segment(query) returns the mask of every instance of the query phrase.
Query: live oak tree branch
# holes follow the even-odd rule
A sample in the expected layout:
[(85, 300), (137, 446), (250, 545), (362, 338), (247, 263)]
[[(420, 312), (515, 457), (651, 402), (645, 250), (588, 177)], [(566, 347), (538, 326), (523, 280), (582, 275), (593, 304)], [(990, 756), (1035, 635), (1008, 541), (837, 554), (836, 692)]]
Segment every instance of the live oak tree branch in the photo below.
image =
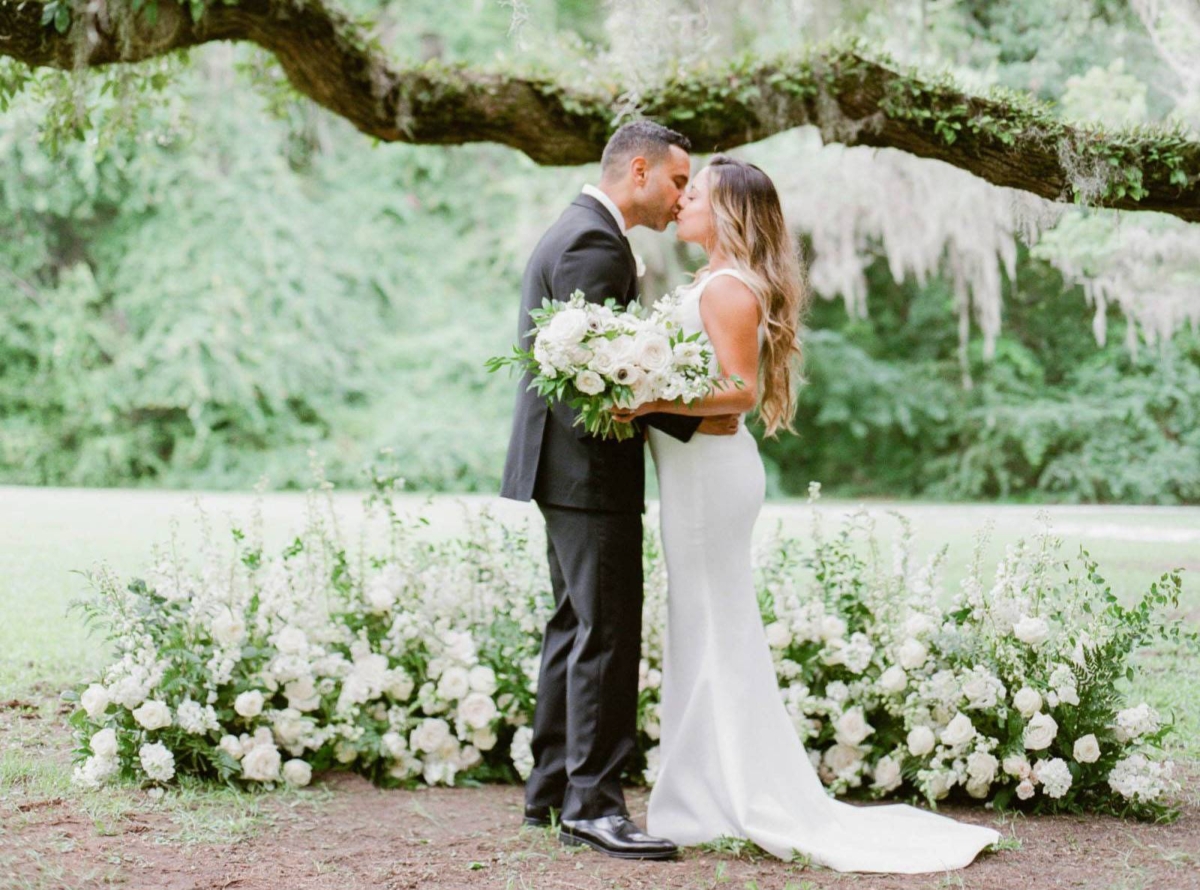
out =
[[(684, 132), (700, 152), (729, 149), (805, 124), (817, 126), (827, 141), (895, 149), (953, 164), (994, 184), (1029, 192), (1051, 200), (1080, 200), (1101, 207), (1164, 212), (1192, 222), (1200, 221), (1200, 145), (1179, 131), (1108, 131), (1064, 125), (1046, 107), (1016, 93), (970, 96), (950, 80), (928, 80), (866, 56), (858, 46), (814, 51), (806, 57), (741, 62), (669, 80), (638, 95), (640, 113)], [(0, 53), (30, 66), (70, 70), (141, 61), (185, 48), (222, 40), (253, 42), (276, 56), (294, 89), (381, 141), (444, 145), (488, 141), (517, 148), (542, 165), (572, 165), (598, 160), (623, 98), (621, 87), (580, 89), (548, 78), (430, 65), (398, 69), (347, 15), (325, 0), (145, 0), (145, 8), (135, 14), (129, 0), (93, 0), (51, 9), (36, 0), (0, 0)]]

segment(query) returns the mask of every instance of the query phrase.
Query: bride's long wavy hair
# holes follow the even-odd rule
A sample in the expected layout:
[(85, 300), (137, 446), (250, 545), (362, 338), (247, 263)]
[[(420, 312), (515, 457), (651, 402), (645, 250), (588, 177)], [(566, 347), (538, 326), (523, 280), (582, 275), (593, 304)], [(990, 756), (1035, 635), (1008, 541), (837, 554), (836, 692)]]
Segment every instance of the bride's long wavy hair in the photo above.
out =
[(746, 278), (759, 303), (767, 331), (758, 368), (761, 387), (758, 411), (768, 436), (774, 436), (781, 428), (792, 432), (802, 354), (799, 338), (801, 318), (807, 312), (810, 296), (796, 242), (786, 224), (778, 195), (771, 179), (756, 165), (719, 153), (709, 161), (709, 196), (717, 246)]

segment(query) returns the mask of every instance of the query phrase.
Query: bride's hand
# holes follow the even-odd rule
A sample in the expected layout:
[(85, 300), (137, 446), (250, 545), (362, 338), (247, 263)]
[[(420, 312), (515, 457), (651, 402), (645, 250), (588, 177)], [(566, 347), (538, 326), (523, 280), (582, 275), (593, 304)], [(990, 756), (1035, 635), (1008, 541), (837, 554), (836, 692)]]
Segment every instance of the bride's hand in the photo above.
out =
[(645, 414), (654, 413), (657, 409), (658, 402), (649, 402), (635, 408), (628, 408), (615, 406), (609, 409), (614, 420), (621, 423), (630, 423), (636, 418)]

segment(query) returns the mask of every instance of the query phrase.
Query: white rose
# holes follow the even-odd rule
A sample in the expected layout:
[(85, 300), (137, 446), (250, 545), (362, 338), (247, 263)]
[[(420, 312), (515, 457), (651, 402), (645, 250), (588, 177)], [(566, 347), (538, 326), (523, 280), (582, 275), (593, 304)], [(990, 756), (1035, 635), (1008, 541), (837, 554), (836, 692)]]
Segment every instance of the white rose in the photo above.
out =
[(1002, 769), (1007, 775), (1021, 779), (1027, 778), (1031, 773), (1031, 768), (1024, 755), (1007, 755), (1002, 762)]
[(496, 745), (498, 740), (495, 731), (490, 726), (477, 730), (472, 734), (471, 741), (475, 748), (484, 752), (492, 750)]
[(1042, 700), (1040, 694), (1034, 689), (1027, 687), (1023, 687), (1013, 696), (1013, 704), (1020, 714), (1027, 719), (1039, 711), (1042, 705)]
[(1046, 621), (1038, 617), (1022, 615), (1013, 627), (1013, 634), (1019, 640), (1030, 645), (1035, 646), (1045, 641), (1049, 635), (1049, 627)]
[(873, 787), (885, 793), (893, 790), (901, 784), (902, 780), (901, 763), (890, 756), (883, 756), (875, 765)]
[(928, 792), (936, 801), (945, 798), (956, 783), (957, 778), (954, 772), (950, 770), (938, 770), (927, 779), (926, 786)]
[(467, 679), (473, 692), (481, 692), (488, 696), (496, 691), (496, 672), (486, 665), (477, 665), (467, 672)]
[(299, 759), (291, 759), (284, 764), (282, 772), (284, 781), (295, 787), (304, 787), (311, 783), (312, 775), (312, 768), (306, 761)]
[(222, 737), (219, 743), (219, 748), (235, 760), (240, 760), (243, 755), (243, 748), (240, 739), (234, 735), (227, 734)]
[(287, 683), (284, 688), (284, 693), (288, 701), (289, 707), (302, 712), (306, 712), (316, 709), (320, 703), (320, 697), (316, 690), (314, 682), (311, 677), (306, 676), (298, 678)]
[(440, 718), (427, 718), (411, 733), (409, 741), (411, 748), (415, 751), (421, 751), (429, 753), (435, 752), (445, 745), (451, 738), (450, 728), (447, 722)]
[(583, 309), (565, 308), (555, 312), (545, 332), (557, 343), (568, 345), (572, 345), (580, 342), (588, 332), (588, 318), (586, 313)]
[(948, 746), (955, 747), (965, 744), (976, 736), (976, 731), (969, 717), (960, 711), (941, 732), (940, 737), (942, 742)]
[(617, 362), (617, 357), (609, 342), (605, 340), (598, 343), (588, 364), (589, 370), (603, 377), (611, 377)]
[(909, 637), (900, 647), (897, 653), (897, 660), (900, 666), (905, 669), (915, 669), (921, 667), (926, 661), (928, 654), (928, 648), (917, 639)]
[(574, 379), (574, 386), (582, 393), (589, 396), (599, 394), (603, 392), (605, 388), (605, 383), (600, 374), (593, 370), (589, 369), (585, 369), (577, 374)]
[(1075, 686), (1065, 686), (1059, 688), (1057, 691), (1060, 702), (1074, 706), (1078, 706), (1080, 702)]
[(969, 778), (976, 783), (986, 786), (991, 784), (995, 779), (999, 762), (996, 757), (989, 753), (980, 751), (975, 751), (967, 759), (966, 767)]
[(856, 747), (843, 744), (835, 744), (824, 752), (822, 760), (825, 767), (836, 777), (846, 776), (854, 773), (862, 763), (862, 752)]
[(106, 711), (111, 702), (108, 692), (102, 685), (92, 684), (80, 695), (80, 704), (92, 721), (99, 721)]
[(968, 700), (967, 709), (989, 709), (994, 707), (997, 702), (998, 695), (1003, 692), (1003, 687), (992, 675), (981, 675), (976, 673), (970, 675), (969, 679), (962, 685), (962, 692)]
[(149, 700), (133, 711), (134, 719), (144, 728), (151, 731), (171, 726), (171, 711), (165, 703), (155, 700)]
[(771, 648), (778, 649), (784, 649), (792, 643), (792, 635), (788, 628), (779, 621), (775, 621), (765, 627), (765, 632), (768, 644)]
[(275, 740), (287, 748), (298, 744), (306, 731), (307, 725), (298, 710), (292, 708), (288, 708), (273, 714), (273, 726)]
[(262, 712), (265, 702), (262, 692), (255, 690), (241, 693), (236, 698), (234, 704), (234, 711), (244, 718), (250, 719), (257, 716)]
[(402, 669), (398, 668), (387, 672), (386, 679), (385, 691), (399, 702), (407, 701), (412, 694), (415, 686), (414, 681), (408, 673)]
[(483, 757), (478, 749), (470, 745), (466, 745), (460, 751), (456, 759), (456, 764), (459, 770), (466, 771), (471, 769), (483, 762)]
[(908, 749), (913, 756), (924, 756), (933, 750), (935, 743), (935, 737), (931, 729), (925, 726), (914, 727), (908, 734), (906, 739)]
[(649, 372), (658, 372), (668, 370), (672, 363), (673, 356), (671, 344), (667, 338), (655, 332), (646, 332), (639, 335), (635, 340), (635, 360), (640, 367)]
[(249, 781), (271, 782), (279, 780), (282, 757), (274, 744), (255, 744), (243, 757), (241, 761), (242, 776)]
[(498, 715), (498, 711), (494, 702), (490, 696), (477, 692), (473, 692), (466, 696), (459, 705), (458, 714), (466, 724), (473, 729), (481, 729), (489, 725)]
[(1073, 756), (1076, 761), (1082, 763), (1094, 763), (1099, 759), (1100, 751), (1095, 734), (1088, 734), (1077, 739), (1074, 744), (1073, 749)]
[(214, 641), (221, 646), (228, 647), (240, 644), (246, 634), (246, 626), (244, 620), (239, 616), (234, 614), (228, 607), (220, 609), (212, 621), (211, 630)]
[(897, 665), (891, 665), (881, 675), (879, 679), (879, 685), (882, 690), (888, 693), (896, 693), (905, 689), (908, 681), (907, 675), (904, 670)]
[(836, 739), (840, 743), (847, 745), (857, 745), (873, 732), (873, 727), (867, 724), (862, 707), (854, 707), (844, 712), (835, 724)]
[(1042, 750), (1048, 747), (1054, 739), (1057, 733), (1057, 723), (1050, 715), (1038, 713), (1031, 718), (1024, 731), (1024, 745), (1027, 750)]
[(470, 690), (469, 673), (461, 667), (451, 667), (444, 672), (439, 680), (437, 688), (438, 695), (444, 699), (456, 701), (463, 698)]
[(1033, 797), (1035, 793), (1035, 787), (1030, 779), (1026, 778), (1019, 783), (1016, 789), (1016, 793), (1019, 799), (1023, 800), (1027, 800)]
[(116, 757), (118, 752), (118, 742), (114, 728), (105, 728), (91, 736), (90, 746), (94, 755), (105, 760), (110, 760)]
[(973, 779), (969, 779), (965, 787), (968, 795), (976, 799), (985, 799), (990, 789), (990, 782), (986, 782)]

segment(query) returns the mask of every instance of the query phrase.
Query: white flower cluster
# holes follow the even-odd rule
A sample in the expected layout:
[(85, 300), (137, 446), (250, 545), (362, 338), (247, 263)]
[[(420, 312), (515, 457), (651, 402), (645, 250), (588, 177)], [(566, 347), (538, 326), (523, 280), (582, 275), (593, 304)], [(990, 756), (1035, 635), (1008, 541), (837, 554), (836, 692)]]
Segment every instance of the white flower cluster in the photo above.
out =
[[(487, 516), (471, 517), (461, 539), (427, 541), (396, 519), (385, 551), (350, 564), (332, 523), (315, 512), (297, 544), (275, 559), (235, 552), (194, 572), (157, 567), (172, 596), (100, 573), (98, 609), (116, 635), (117, 657), (100, 679), (78, 695), (81, 759), (74, 777), (92, 789), (117, 776), (167, 783), (181, 766), (221, 780), (306, 786), (317, 763), (359, 770), (384, 783), (454, 784), (464, 773), (474, 778), (527, 777), (533, 766), (530, 729), (539, 664), (540, 633), (553, 607), (544, 563), (525, 535)], [(939, 556), (919, 566), (911, 557), (907, 531), (891, 568), (860, 556), (876, 550), (868, 517), (851, 517), (849, 532), (831, 539), (814, 529), (815, 548), (802, 561), (819, 581), (798, 582), (798, 544), (768, 540), (756, 559), (766, 645), (773, 657), (786, 710), (828, 790), (882, 797), (910, 785), (934, 801), (956, 791), (976, 800), (1018, 799), (1051, 808), (1104, 797), (1151, 814), (1173, 787), (1170, 764), (1159, 762), (1163, 721), (1147, 703), (1109, 712), (1115, 691), (1098, 683), (1125, 670), (1094, 671), (1093, 647), (1124, 632), (1119, 614), (1083, 602), (1079, 578), (1051, 589), (1053, 549), (1016, 547), (1008, 553), (990, 589), (974, 571), (948, 609), (939, 607)], [(651, 784), (658, 774), (667, 575), (653, 534), (648, 536), (638, 720), (641, 776)]]
[(169, 598), (148, 585), (122, 583), (107, 573), (99, 576), (100, 603), (117, 634), (119, 658), (78, 696), (87, 755), (76, 769), (76, 781), (93, 788), (118, 775), (161, 783), (174, 778), (177, 756), (184, 746), (202, 774), (249, 783), (307, 785), (316, 761), (361, 769), (387, 781), (453, 784), (461, 773), (482, 769), (493, 777), (532, 768), (527, 723), (532, 711), (540, 637), (551, 604), (547, 577), (521, 538), (515, 547), (509, 530), (487, 516), (469, 520), (467, 537), (437, 544), (414, 540), (397, 526), (388, 558), (365, 559), (353, 570), (328, 556), (347, 548), (331, 539), (332, 522), (313, 514), (297, 548), (273, 560), (243, 560), (237, 552), (194, 573), (158, 566), (152, 577), (174, 585)]
[(608, 428), (604, 423), (609, 407), (635, 408), (656, 399), (694, 401), (710, 393), (718, 379), (713, 347), (702, 334), (685, 335), (678, 321), (678, 298), (670, 294), (659, 300), (647, 316), (637, 304), (623, 310), (610, 303), (603, 305), (587, 301), (578, 290), (567, 303), (553, 303), (550, 309), (534, 313), (536, 331), (532, 351), (522, 362), (543, 392), (553, 392), (556, 381), (568, 384), (566, 390), (556, 394), (579, 408), (588, 432), (602, 433)]

